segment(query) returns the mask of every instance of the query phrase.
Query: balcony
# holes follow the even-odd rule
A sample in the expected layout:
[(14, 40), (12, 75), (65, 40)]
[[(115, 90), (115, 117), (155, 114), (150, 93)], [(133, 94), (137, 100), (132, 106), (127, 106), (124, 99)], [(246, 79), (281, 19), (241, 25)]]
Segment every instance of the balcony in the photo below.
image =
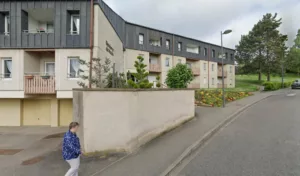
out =
[(25, 94), (54, 94), (56, 93), (55, 88), (55, 77), (53, 76), (47, 75), (43, 76), (37, 75), (25, 75), (24, 78), (24, 84), (25, 82), (24, 88)]
[(192, 68), (192, 71), (194, 75), (199, 76), (200, 74), (200, 68)]
[(188, 88), (199, 89), (200, 87), (200, 83), (192, 83), (188, 85)]
[[(222, 84), (218, 84), (217, 87), (218, 88), (222, 88)], [(224, 84), (224, 88), (227, 88), (227, 84)]]
[(149, 64), (149, 72), (161, 72), (161, 66), (158, 64)]
[[(218, 69), (218, 77), (222, 77), (222, 69)], [(227, 77), (227, 72), (224, 68), (224, 77)]]

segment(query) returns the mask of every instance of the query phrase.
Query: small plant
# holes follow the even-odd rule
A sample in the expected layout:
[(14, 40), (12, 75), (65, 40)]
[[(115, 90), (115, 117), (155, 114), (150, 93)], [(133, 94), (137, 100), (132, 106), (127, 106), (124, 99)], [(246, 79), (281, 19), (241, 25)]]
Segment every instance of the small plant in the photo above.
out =
[(144, 59), (142, 56), (138, 56), (137, 58), (137, 62), (136, 60), (134, 66), (136, 69), (136, 73), (128, 73), (129, 75), (133, 75), (135, 80), (129, 79), (128, 82), (128, 86), (131, 88), (139, 88), (143, 89), (148, 88), (152, 88), (153, 84), (154, 83), (150, 83), (147, 77), (148, 77), (149, 73), (145, 71), (147, 70), (145, 69), (148, 66), (143, 63)]
[(168, 71), (167, 76), (166, 83), (168, 87), (173, 88), (187, 88), (188, 84), (194, 79), (192, 71), (187, 65), (183, 64), (177, 64), (176, 67), (173, 68)]
[(107, 83), (105, 87), (108, 88), (125, 88), (127, 87), (126, 83), (125, 74), (123, 73), (109, 73), (107, 77), (106, 76), (106, 81)]
[(157, 84), (156, 82), (156, 87), (159, 88), (161, 87), (160, 78), (160, 76), (158, 74), (156, 77)]

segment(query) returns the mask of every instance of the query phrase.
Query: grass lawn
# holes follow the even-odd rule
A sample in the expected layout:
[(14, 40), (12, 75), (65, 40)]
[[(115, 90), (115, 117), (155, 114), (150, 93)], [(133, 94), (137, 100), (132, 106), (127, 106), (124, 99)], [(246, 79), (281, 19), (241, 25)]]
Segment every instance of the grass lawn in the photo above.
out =
[[(252, 75), (236, 75), (236, 88), (231, 89), (227, 89), (227, 91), (240, 91), (251, 92), (259, 90), (256, 88), (268, 79), (267, 78), (264, 74), (262, 77), (262, 81), (258, 81), (258, 75), (250, 74)], [(291, 82), (298, 78), (297, 75), (290, 74), (286, 74), (284, 78), (284, 82)], [(279, 76), (272, 76), (271, 79), (272, 82), (281, 82), (281, 79), (283, 79)]]

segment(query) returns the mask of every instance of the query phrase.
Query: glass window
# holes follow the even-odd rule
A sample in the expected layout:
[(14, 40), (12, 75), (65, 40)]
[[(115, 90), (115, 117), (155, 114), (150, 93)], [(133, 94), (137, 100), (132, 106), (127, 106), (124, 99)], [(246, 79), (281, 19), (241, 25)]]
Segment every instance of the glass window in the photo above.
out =
[(212, 58), (215, 58), (216, 56), (215, 50), (212, 50)]
[(182, 43), (180, 41), (178, 44), (178, 51), (181, 51), (182, 49)]
[(212, 85), (216, 84), (215, 83), (215, 79), (213, 77), (212, 79)]
[(2, 72), (3, 78), (7, 78), (6, 79), (12, 78), (12, 59), (10, 58), (3, 58), (2, 61)]
[(225, 53), (225, 59), (228, 59), (228, 53)]
[(204, 48), (204, 56), (207, 56), (208, 52), (207, 53), (207, 48)]
[(166, 40), (166, 47), (169, 51), (170, 47), (170, 40)]
[(165, 60), (165, 66), (168, 67), (169, 67), (169, 60), (171, 59), (167, 58)]
[(206, 63), (203, 64), (203, 68), (206, 72)]
[(212, 64), (212, 71), (214, 71), (214, 68), (215, 64)]
[(70, 21), (71, 23), (70, 26), (71, 24), (70, 29), (71, 29), (70, 34), (75, 35), (79, 35), (80, 31), (80, 16), (78, 11), (78, 14), (72, 14), (71, 17), (71, 21)]
[(71, 78), (79, 78), (79, 71), (80, 73), (79, 66), (80, 68), (79, 58), (77, 57), (69, 57), (68, 60), (68, 77)]
[(10, 19), (9, 14), (6, 14), (4, 18), (5, 20), (5, 29), (4, 33), (5, 35), (9, 35), (10, 27)]
[(143, 34), (139, 34), (139, 44), (142, 45), (143, 45), (144, 41), (144, 35)]
[(203, 82), (205, 84), (207, 84), (207, 78), (205, 76)]
[(55, 73), (55, 63), (53, 62), (45, 62), (45, 74), (48, 75), (54, 75)]
[(233, 54), (230, 54), (231, 61), (232, 60), (234, 59)]
[(230, 73), (232, 73), (232, 66), (230, 66)]

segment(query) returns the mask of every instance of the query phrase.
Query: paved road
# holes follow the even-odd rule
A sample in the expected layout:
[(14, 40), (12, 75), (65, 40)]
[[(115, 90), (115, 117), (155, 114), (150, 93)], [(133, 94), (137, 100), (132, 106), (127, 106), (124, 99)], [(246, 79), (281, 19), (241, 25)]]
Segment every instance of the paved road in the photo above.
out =
[(279, 95), (271, 97), (255, 105), (246, 111), (235, 121), (220, 132), (214, 137), (204, 146), (196, 152), (190, 159), (185, 161), (178, 169), (177, 175), (180, 176), (300, 176), (300, 91), (295, 91), (297, 95), (293, 96)]

